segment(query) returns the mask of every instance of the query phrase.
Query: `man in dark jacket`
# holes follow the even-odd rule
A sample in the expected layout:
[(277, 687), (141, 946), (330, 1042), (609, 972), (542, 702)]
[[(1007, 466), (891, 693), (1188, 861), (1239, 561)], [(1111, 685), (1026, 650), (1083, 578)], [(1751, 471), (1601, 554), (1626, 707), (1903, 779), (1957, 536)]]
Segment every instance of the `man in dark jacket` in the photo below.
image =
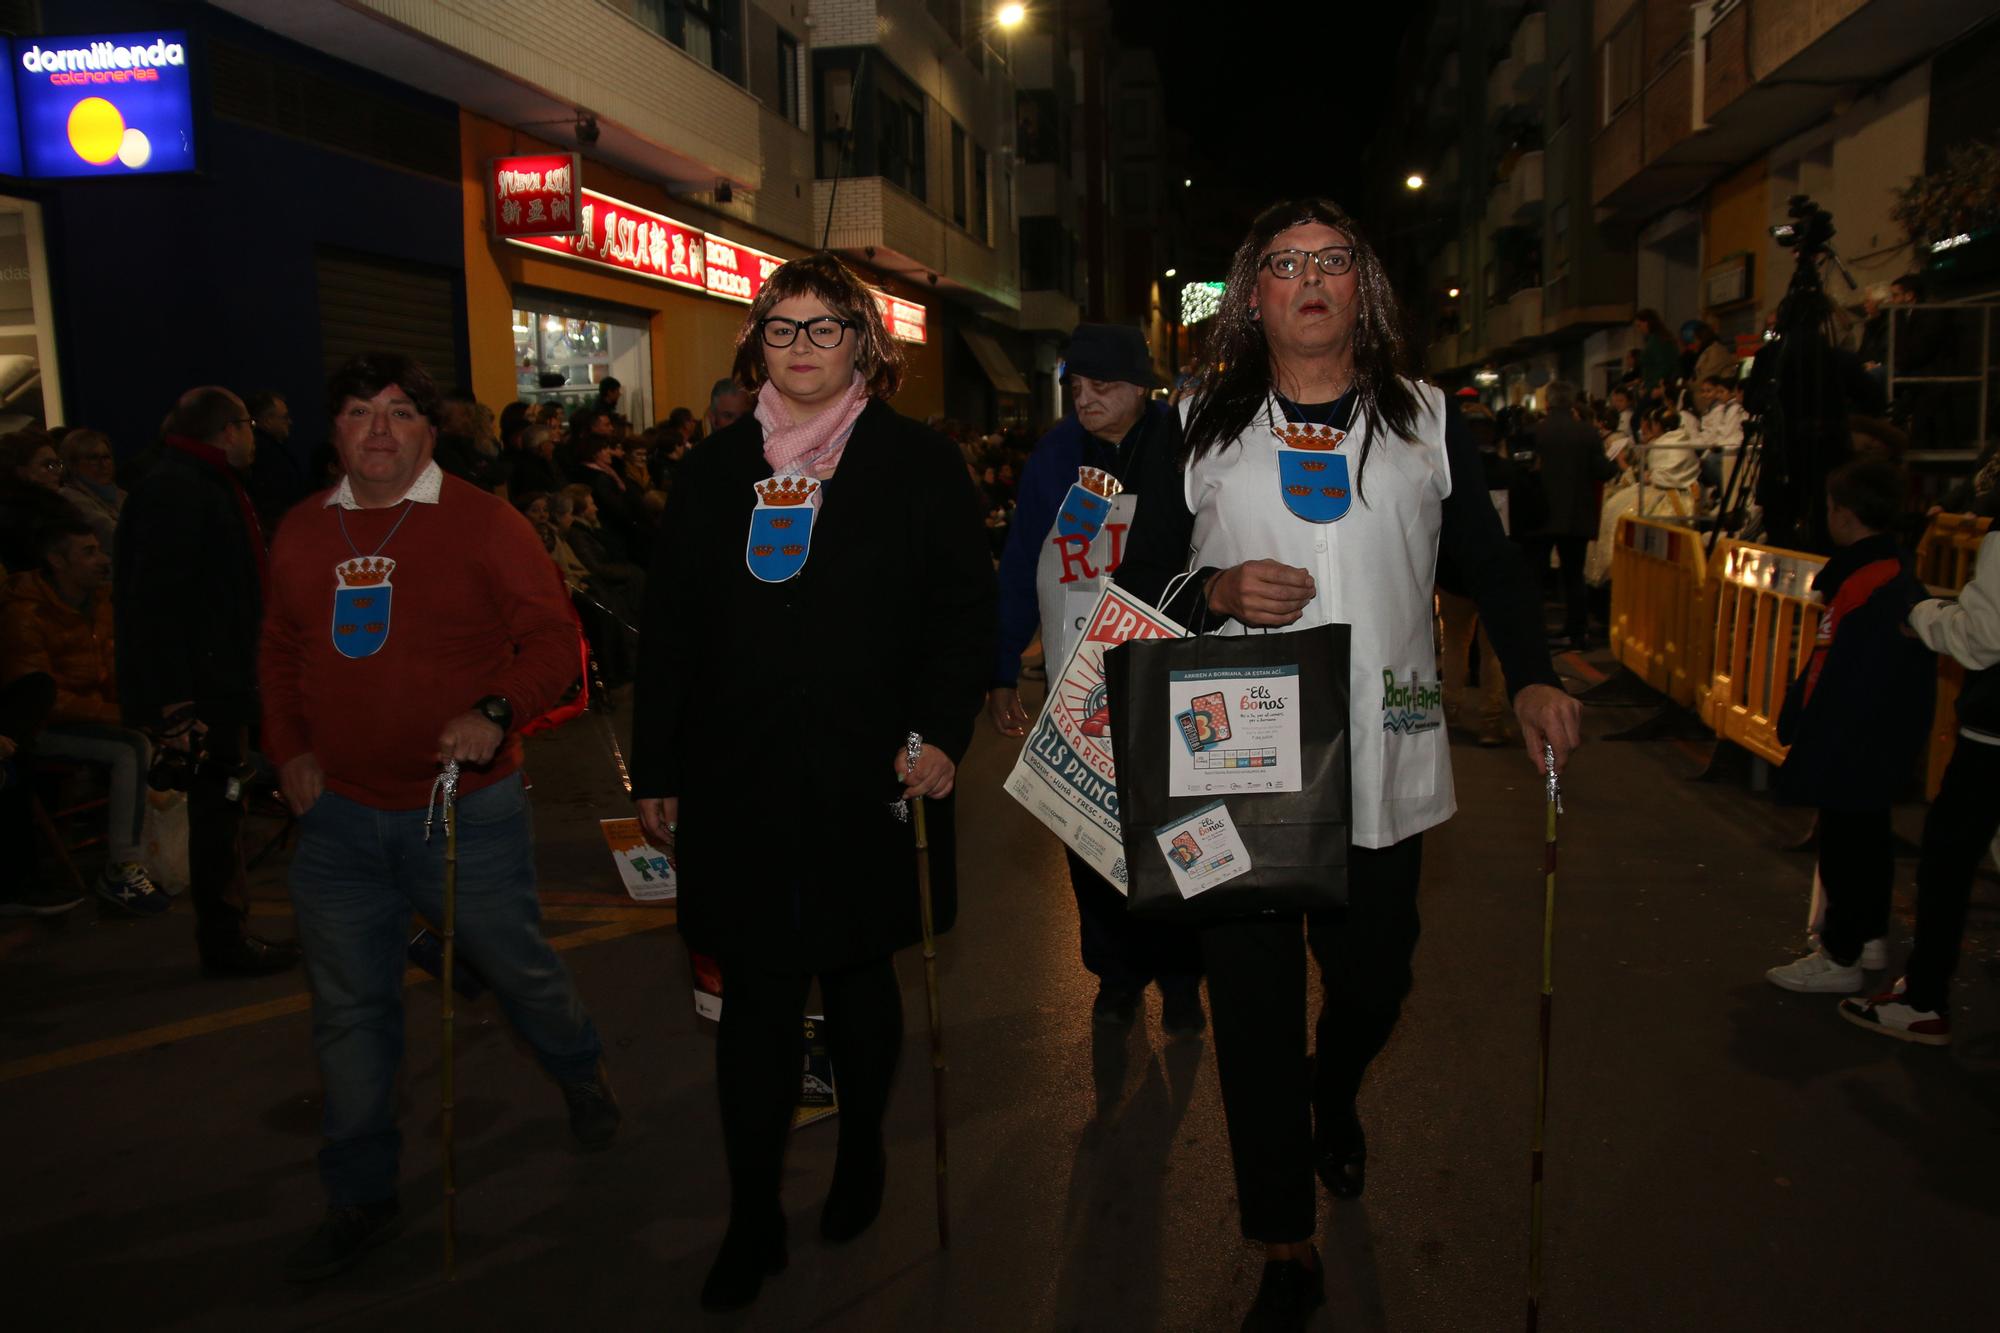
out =
[(250, 757), (249, 729), (257, 714), (256, 659), (267, 548), (254, 504), (238, 475), (253, 463), (255, 445), (252, 416), (234, 392), (211, 385), (187, 391), (168, 418), (160, 459), (129, 494), (118, 527), (114, 571), (118, 681), (126, 723), (155, 733), (161, 745), (197, 756), (188, 787), (190, 881), (202, 967), (209, 975), (258, 975), (290, 968), (299, 960), (296, 945), (271, 943), (245, 933), (246, 893), (240, 834), (245, 802), (229, 788)]
[(1598, 534), (1600, 518), (1599, 485), (1616, 475), (1616, 465), (1606, 457), (1598, 431), (1575, 415), (1577, 387), (1565, 381), (1554, 381), (1546, 388), (1547, 416), (1534, 430), (1535, 448), (1546, 512), (1532, 565), (1538, 576), (1547, 569), (1549, 550), (1553, 549), (1560, 566), (1565, 605), (1564, 633), (1570, 648), (1580, 650), (1588, 645), (1589, 601), (1584, 569), (1587, 546)]
[(1829, 531), (1838, 546), (1812, 583), (1824, 604), (1815, 646), (1787, 692), (1778, 723), (1779, 740), (1790, 747), (1776, 784), (1781, 799), (1819, 809), (1819, 874), (1827, 905), (1819, 946), (1811, 954), (1766, 972), (1771, 983), (1792, 991), (1846, 993), (1862, 988), (1862, 947), (1885, 935), (1895, 868), (1890, 808), (1907, 783), (1927, 742), (1936, 684), (1935, 660), (1921, 642), (1903, 631), (1910, 609), (1926, 595), (1908, 556), (1887, 533), (1899, 519), (1906, 484), (1898, 467), (1878, 457), (1851, 460), (1830, 473), (1826, 485)]
[[(999, 647), (988, 698), (988, 715), (1003, 736), (1025, 737), (1028, 721), (1016, 691), (1022, 653), (1040, 627), (1049, 679), (1056, 680), (1099, 593), (1118, 567), (1135, 504), (1139, 456), (1147, 449), (1177, 450), (1180, 436), (1172, 407), (1148, 399), (1155, 380), (1145, 342), (1136, 327), (1085, 323), (1076, 328), (1066, 355), (1066, 382), (1076, 408), (1038, 443), (1021, 477), (1017, 507), (1000, 564)], [(1123, 896), (1090, 863), (1071, 850), (1067, 858), (1079, 912), (1082, 961), (1101, 983), (1092, 1011), (1095, 1023), (1123, 1029), (1134, 1021), (1143, 989), (1153, 981), (1162, 988), (1162, 1027), (1171, 1035), (1199, 1034), (1206, 1022), (1199, 995), (1200, 967), (1198, 936), (1187, 928), (1141, 920), (1128, 914)]]

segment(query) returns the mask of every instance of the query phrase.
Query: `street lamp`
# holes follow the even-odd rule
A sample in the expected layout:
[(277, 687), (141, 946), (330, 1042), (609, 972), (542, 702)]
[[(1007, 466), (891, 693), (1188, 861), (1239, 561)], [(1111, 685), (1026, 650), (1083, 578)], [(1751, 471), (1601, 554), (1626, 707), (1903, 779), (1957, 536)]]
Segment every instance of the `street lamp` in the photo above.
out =
[(1164, 272), (1164, 277), (1168, 279), (1176, 278), (1177, 274), (1177, 268), (1173, 267), (1169, 267)]
[(996, 24), (1003, 29), (1011, 29), (1020, 25), (1026, 18), (1026, 5), (1022, 3), (1004, 3), (998, 9), (995, 16)]
[(1420, 173), (1412, 172), (1406, 177), (1404, 184), (1407, 189), (1414, 192), (1422, 190), (1426, 184), (1425, 178)]
[(1456, 287), (1452, 287), (1448, 289), (1447, 294), (1450, 299), (1457, 299), (1460, 295), (1460, 288)]
[(1192, 184), (1191, 178), (1184, 178), (1183, 184), (1185, 188), (1191, 188)]

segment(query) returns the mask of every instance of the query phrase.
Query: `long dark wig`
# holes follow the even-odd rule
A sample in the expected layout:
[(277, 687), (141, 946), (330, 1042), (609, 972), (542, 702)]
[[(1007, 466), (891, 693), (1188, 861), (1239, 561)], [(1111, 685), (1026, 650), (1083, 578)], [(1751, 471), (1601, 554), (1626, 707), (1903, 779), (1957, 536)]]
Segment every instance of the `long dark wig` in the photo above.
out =
[(1405, 439), (1413, 432), (1420, 405), (1399, 373), (1406, 357), (1397, 302), (1381, 260), (1354, 221), (1336, 202), (1319, 197), (1278, 203), (1259, 214), (1231, 260), (1226, 287), (1192, 395), (1182, 461), (1185, 466), (1233, 443), (1264, 407), (1273, 386), (1270, 353), (1262, 323), (1251, 314), (1260, 260), (1275, 237), (1290, 228), (1317, 222), (1342, 232), (1353, 246), (1358, 309), (1353, 331), (1355, 419), (1368, 425), (1356, 471), (1356, 493), (1375, 435), (1383, 429)]

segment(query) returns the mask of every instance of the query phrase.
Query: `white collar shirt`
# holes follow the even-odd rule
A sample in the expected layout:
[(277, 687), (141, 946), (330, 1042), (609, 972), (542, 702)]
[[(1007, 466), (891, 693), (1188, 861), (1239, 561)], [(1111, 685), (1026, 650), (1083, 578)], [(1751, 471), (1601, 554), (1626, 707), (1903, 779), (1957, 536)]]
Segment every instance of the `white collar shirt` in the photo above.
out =
[[(440, 502), (443, 477), (443, 471), (436, 462), (429, 462), (407, 491), (387, 508), (405, 501), (422, 504), (436, 504)], [(348, 510), (359, 510), (366, 508), (355, 499), (349, 477), (343, 476), (339, 485), (323, 503), (323, 507), (339, 507)]]

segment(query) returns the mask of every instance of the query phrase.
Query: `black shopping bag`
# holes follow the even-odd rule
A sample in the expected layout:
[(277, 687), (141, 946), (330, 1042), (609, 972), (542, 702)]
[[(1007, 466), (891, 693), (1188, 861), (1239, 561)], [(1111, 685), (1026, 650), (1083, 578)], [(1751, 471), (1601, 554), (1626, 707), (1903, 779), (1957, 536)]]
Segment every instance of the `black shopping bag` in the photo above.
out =
[[(1348, 850), (1352, 827), (1349, 722), (1350, 626), (1335, 623), (1292, 632), (1129, 641), (1105, 653), (1130, 912), (1143, 916), (1185, 922), (1339, 906), (1346, 902)], [(1297, 708), (1296, 790), (1215, 791), (1219, 787), (1258, 785), (1260, 764), (1281, 762), (1270, 747), (1247, 743), (1269, 738), (1271, 715), (1254, 712), (1278, 703)], [(1295, 681), (1274, 700), (1254, 682), (1261, 677)], [(1181, 784), (1213, 778), (1212, 789), (1187, 795)], [(1210, 842), (1218, 826), (1234, 826)]]

